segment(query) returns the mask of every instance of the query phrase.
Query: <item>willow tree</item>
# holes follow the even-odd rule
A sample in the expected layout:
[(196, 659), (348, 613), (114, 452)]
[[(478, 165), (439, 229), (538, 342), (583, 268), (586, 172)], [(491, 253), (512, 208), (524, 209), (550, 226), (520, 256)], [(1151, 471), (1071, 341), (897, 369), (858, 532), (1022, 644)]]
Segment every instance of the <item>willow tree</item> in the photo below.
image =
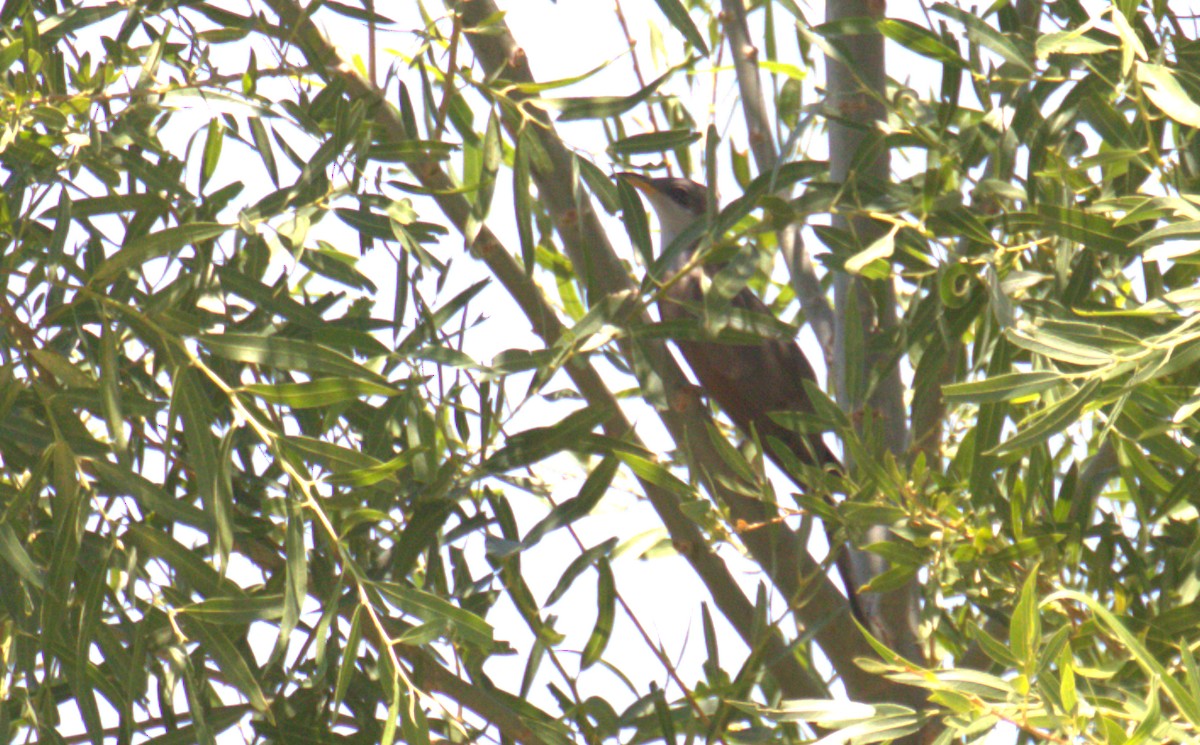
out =
[[(493, 0), (379, 8), (327, 2), (84, 4), (10, 0), (0, 10), (0, 248), (0, 459), (0, 727), (6, 740), (154, 742), (269, 740), (596, 742), (692, 739), (794, 741), (835, 730), (858, 741), (976, 738), (1001, 729), (1027, 741), (1195, 741), (1200, 723), (1197, 491), (1196, 236), (1200, 231), (1200, 45), (1170, 4), (995, 3), (985, 14), (939, 2), (917, 20), (870, 16), (881, 4), (834, 4), (825, 23), (788, 0), (626, 4), (610, 19), (629, 56), (589, 58), (591, 45), (551, 69), (536, 69)], [(832, 373), (810, 416), (779, 415), (787, 426), (823, 435), (847, 466), (840, 472), (795, 464), (791, 481), (763, 465), (763, 441), (733, 429), (672, 355), (671, 339), (791, 339), (807, 323)], [(725, 197), (694, 230), (712, 283), (696, 323), (659, 323), (651, 309), (661, 291), (645, 212), (609, 174), (644, 169), (722, 185)], [(695, 620), (686, 638), (660, 637), (633, 595), (655, 585)], [(827, 570), (841, 551), (854, 558), (862, 625)], [(772, 317), (740, 315), (727, 300), (747, 286), (764, 298)], [(633, 9), (650, 17), (649, 51), (633, 45)], [(596, 28), (540, 29), (528, 33), (595, 37)], [(830, 532), (831, 553), (808, 540), (819, 523)], [(597, 533), (621, 509), (622, 538)]]

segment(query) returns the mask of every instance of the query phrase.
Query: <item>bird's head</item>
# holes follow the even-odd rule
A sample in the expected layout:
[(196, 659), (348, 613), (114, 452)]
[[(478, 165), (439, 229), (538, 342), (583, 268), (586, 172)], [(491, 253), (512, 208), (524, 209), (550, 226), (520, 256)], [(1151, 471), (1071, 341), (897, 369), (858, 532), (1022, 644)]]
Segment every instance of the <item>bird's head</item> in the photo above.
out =
[(661, 248), (665, 250), (679, 234), (704, 215), (707, 207), (707, 187), (688, 179), (667, 177), (649, 178), (633, 172), (623, 172), (615, 175), (641, 192), (654, 210), (659, 220), (661, 233), (660, 238)]

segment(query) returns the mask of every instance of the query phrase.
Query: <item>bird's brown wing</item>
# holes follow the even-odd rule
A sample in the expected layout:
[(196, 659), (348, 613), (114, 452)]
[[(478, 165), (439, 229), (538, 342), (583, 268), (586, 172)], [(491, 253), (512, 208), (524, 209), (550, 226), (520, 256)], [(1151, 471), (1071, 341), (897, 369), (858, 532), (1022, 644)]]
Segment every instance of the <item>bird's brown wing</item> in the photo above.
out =
[[(818, 435), (805, 436), (778, 424), (768, 415), (773, 412), (813, 413), (814, 409), (802, 381), (815, 381), (815, 373), (799, 346), (793, 340), (765, 339), (755, 344), (739, 344), (686, 340), (675, 341), (702, 388), (734, 422), (743, 433), (757, 432), (767, 454), (787, 473), (787, 467), (768, 444), (770, 438), (776, 438), (804, 463), (840, 466), (839, 461)], [(703, 297), (699, 269), (677, 279), (658, 303), (663, 320), (695, 319)], [(758, 314), (771, 314), (765, 304), (750, 290), (744, 290), (730, 301), (735, 308)]]
[[(770, 418), (770, 412), (814, 413), (814, 408), (802, 381), (815, 381), (815, 373), (800, 347), (792, 340), (766, 339), (754, 344), (734, 344), (676, 339), (676, 343), (705, 393), (713, 399), (743, 433), (756, 431), (768, 456), (804, 491), (807, 487), (768, 443), (775, 437), (802, 462), (842, 468), (840, 461), (818, 435), (805, 436), (780, 425)], [(695, 319), (703, 301), (700, 269), (674, 279), (658, 303), (663, 321)], [(863, 624), (867, 618), (859, 602), (849, 553), (836, 550), (835, 564), (846, 588), (851, 613)], [(771, 314), (764, 303), (749, 290), (744, 290), (731, 300), (734, 307), (754, 313)], [(837, 546), (837, 538), (826, 526), (830, 547)]]

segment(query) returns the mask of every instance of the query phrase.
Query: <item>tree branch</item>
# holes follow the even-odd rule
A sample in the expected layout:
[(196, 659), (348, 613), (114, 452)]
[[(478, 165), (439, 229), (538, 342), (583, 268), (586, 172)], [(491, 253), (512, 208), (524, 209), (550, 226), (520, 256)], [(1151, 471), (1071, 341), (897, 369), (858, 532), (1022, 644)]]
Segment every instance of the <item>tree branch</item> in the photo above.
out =
[[(782, 161), (774, 142), (758, 67), (758, 50), (753, 44), (743, 0), (722, 0), (722, 18), (729, 38), (750, 146), (760, 173), (773, 172)], [(800, 235), (800, 225), (794, 223), (786, 226), (780, 235), (781, 251), (787, 264), (792, 286), (808, 321), (811, 325), (820, 345), (829, 370), (834, 346), (835, 326), (834, 314)], [(790, 198), (790, 188), (780, 193)]]
[[(885, 448), (901, 457), (907, 448), (908, 430), (903, 398), (904, 390), (897, 366), (889, 362), (894, 351), (877, 341), (894, 332), (896, 325), (896, 302), (894, 285), (889, 281), (871, 283), (842, 271), (835, 276), (835, 302), (839, 315), (835, 344), (835, 374), (839, 402), (847, 411), (879, 416)], [(877, 32), (855, 35), (853, 44), (842, 47), (842, 58), (827, 56), (827, 91), (832, 112), (829, 128), (831, 178), (855, 201), (862, 186), (878, 187), (888, 182), (890, 175), (889, 153), (876, 136), (878, 122), (885, 118), (884, 100), (886, 85), (883, 37)], [(887, 593), (868, 593), (858, 596), (876, 634), (893, 649), (909, 659), (922, 659), (918, 633), (918, 601), (915, 580)], [(882, 18), (885, 5), (874, 0), (829, 0), (825, 8), (829, 23), (851, 18)], [(834, 214), (834, 226), (850, 232), (864, 247), (883, 235), (886, 226), (864, 215), (846, 216), (845, 211)], [(856, 551), (850, 556), (856, 573), (865, 582), (887, 570), (887, 561), (876, 555)], [(890, 539), (886, 526), (871, 526), (865, 538), (871, 543)], [(911, 688), (901, 696), (912, 707), (919, 708), (925, 694)], [(869, 375), (883, 370), (880, 383), (868, 389)], [(851, 356), (863, 361), (858, 369), (850, 369)], [(849, 355), (852, 346), (858, 347), (861, 354)]]
[[(853, 660), (873, 654), (862, 636), (847, 624), (827, 623), (831, 617), (849, 616), (848, 602), (796, 537), (761, 500), (747, 498), (729, 486), (739, 481), (709, 439), (707, 413), (701, 406), (688, 404), (690, 384), (664, 344), (631, 337), (623, 342), (627, 359), (646, 359), (672, 408), (658, 411), (673, 439), (689, 451), (693, 468), (708, 476), (707, 486), (736, 522), (767, 526), (742, 536), (745, 545), (782, 594), (793, 603), (802, 596), (810, 599), (805, 605), (792, 607), (795, 616), (810, 629), (853, 695), (862, 700), (890, 700), (894, 684), (862, 671)], [(532, 168), (540, 198), (550, 213), (569, 257), (585, 276), (589, 293), (616, 296), (637, 292), (609, 243), (586, 194), (573, 177), (572, 154), (558, 137), (550, 120), (542, 114), (533, 133), (552, 165), (545, 169)], [(487, 79), (502, 79), (519, 83), (535, 82), (525, 55), (497, 15), (499, 10), (492, 0), (447, 1), (447, 6), (462, 13), (465, 29), (488, 21), (488, 33), (467, 34)], [(506, 106), (504, 125), (514, 139), (519, 134), (521, 123)], [(514, 92), (517, 103), (537, 98), (537, 94)], [(781, 679), (781, 688), (791, 685)]]

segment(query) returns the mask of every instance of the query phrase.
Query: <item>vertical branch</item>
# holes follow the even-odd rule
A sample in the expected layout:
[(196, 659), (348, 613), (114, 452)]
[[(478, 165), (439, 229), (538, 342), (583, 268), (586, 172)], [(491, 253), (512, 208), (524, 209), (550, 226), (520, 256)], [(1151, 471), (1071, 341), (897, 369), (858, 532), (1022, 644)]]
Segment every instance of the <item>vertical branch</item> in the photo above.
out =
[[(839, 400), (845, 409), (879, 419), (885, 447), (894, 454), (901, 455), (909, 443), (903, 396), (904, 392), (897, 367), (882, 371), (890, 351), (875, 341), (894, 332), (896, 325), (896, 293), (891, 281), (874, 283), (840, 272), (835, 279), (835, 305), (838, 310), (834, 370)], [(827, 56), (827, 88), (830, 107), (836, 116), (829, 123), (831, 179), (841, 184), (852, 204), (859, 192), (882, 189), (889, 179), (889, 152), (879, 144), (877, 123), (885, 117), (886, 80), (883, 37), (877, 33), (856, 35), (854, 43), (842, 46), (845, 62)], [(871, 593), (861, 596), (862, 605), (873, 625), (872, 631), (898, 652), (914, 660), (921, 657), (917, 634), (917, 599), (914, 581), (902, 588), (888, 593)], [(878, 0), (830, 0), (827, 5), (827, 22), (866, 17), (877, 20), (883, 18), (884, 4)], [(883, 235), (887, 227), (868, 217), (836, 214), (833, 226), (849, 231), (864, 247)], [(887, 570), (887, 562), (876, 555), (856, 552), (851, 556), (856, 576), (865, 582)], [(886, 527), (878, 526), (868, 530), (867, 542), (888, 540)], [(881, 383), (871, 387), (870, 396), (865, 382), (873, 372), (883, 377)]]
[[(771, 132), (771, 123), (759, 74), (758, 51), (752, 40), (743, 0), (722, 0), (722, 19), (728, 35), (750, 146), (760, 173), (774, 172), (780, 162), (780, 156)], [(803, 310), (819, 342), (828, 367), (832, 357), (834, 334), (834, 314), (820, 283), (811, 259), (802, 242), (799, 223), (787, 225), (780, 235), (781, 250), (787, 264), (792, 285)], [(786, 190), (781, 196), (789, 196)]]

